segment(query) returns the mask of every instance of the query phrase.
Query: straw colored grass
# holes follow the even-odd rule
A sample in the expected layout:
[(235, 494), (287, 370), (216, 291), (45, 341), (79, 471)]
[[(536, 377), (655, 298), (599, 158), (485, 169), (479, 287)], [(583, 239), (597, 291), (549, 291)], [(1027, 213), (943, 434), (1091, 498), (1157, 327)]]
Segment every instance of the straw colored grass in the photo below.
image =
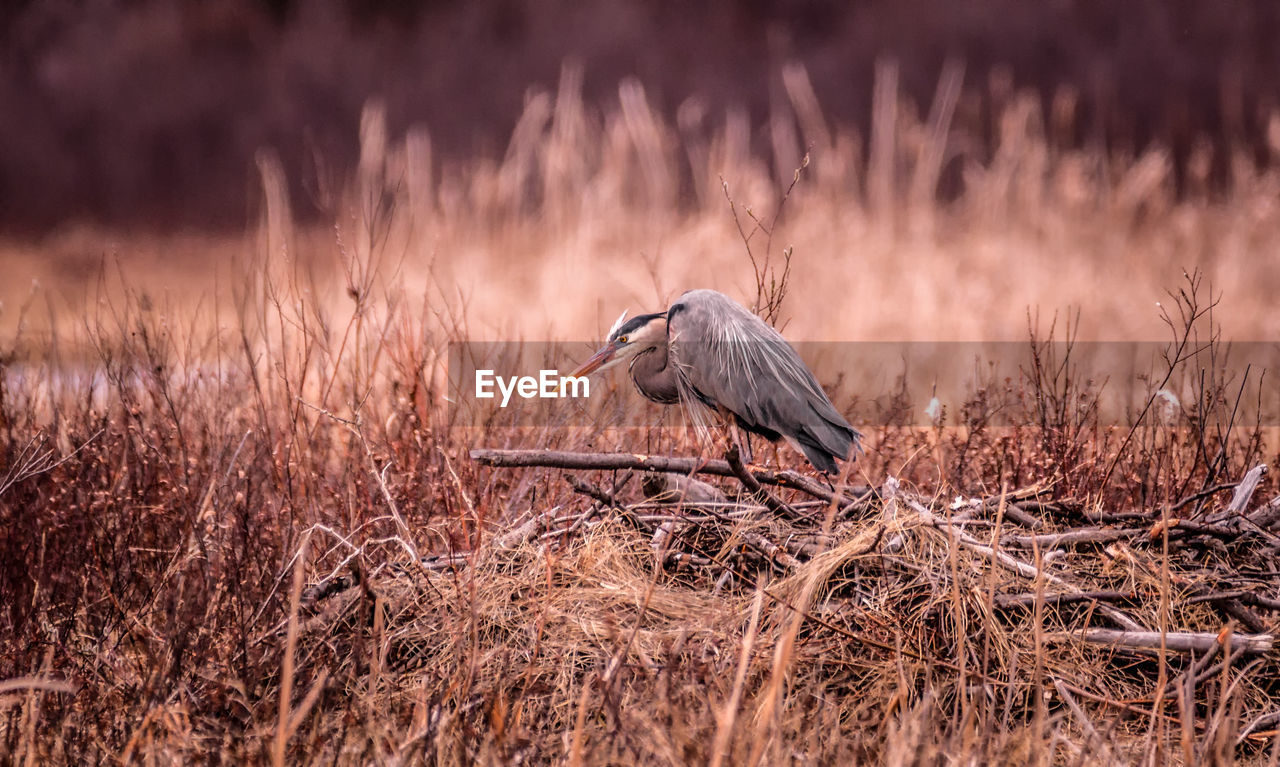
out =
[[(1259, 462), (1276, 467), (1274, 434), (1235, 419), (1232, 400), (1217, 389), (1171, 428), (1143, 418), (1108, 427), (1087, 409), (1092, 384), (1063, 375), (1009, 382), (1008, 427), (987, 426), (992, 393), (977, 385), (945, 425), (920, 428), (904, 417), (868, 427), (867, 453), (844, 480), (879, 491), (867, 503), (791, 522), (756, 511), (681, 525), (664, 546), (630, 516), (574, 491), (555, 470), (481, 468), (467, 454), (475, 446), (692, 454), (703, 448), (669, 414), (664, 421), (627, 392), (613, 392), (620, 421), (568, 428), (459, 421), (445, 399), (449, 343), (474, 339), (591, 340), (622, 307), (656, 309), (687, 287), (711, 285), (750, 303), (757, 289), (745, 238), (775, 277), (786, 245), (794, 250), (780, 318), (794, 339), (1026, 339), (1028, 309), (1080, 306), (1080, 338), (1266, 337), (1276, 285), (1280, 175), (1239, 162), (1224, 193), (1174, 195), (1168, 155), (1114, 156), (1053, 146), (1032, 98), (1015, 98), (996, 116), (999, 151), (985, 159), (964, 151), (967, 124), (952, 116), (961, 82), (946, 78), (929, 120), (898, 104), (893, 65), (883, 66), (871, 137), (826, 124), (800, 70), (788, 70), (788, 94), (767, 141), (736, 113), (675, 125), (652, 109), (639, 83), (622, 83), (615, 107), (583, 105), (572, 68), (557, 94), (533, 94), (503, 162), (433, 167), (426, 133), (389, 136), (376, 103), (365, 113), (362, 159), (327, 230), (293, 226), (284, 176), (264, 154), (262, 219), (240, 240), (126, 238), (113, 245), (96, 232), (67, 233), (38, 244), (5, 243), (0, 376), (0, 680), (0, 761), (30, 763), (220, 761), (258, 763), (1030, 763), (1263, 761), (1275, 750), (1275, 654), (1196, 657), (1071, 641), (1084, 628), (1110, 625), (1100, 602), (1053, 602), (1063, 585), (1128, 595), (1116, 609), (1153, 631), (1251, 633), (1198, 593), (1231, 585), (1259, 598), (1245, 606), (1274, 627), (1274, 534), (1268, 526), (1225, 540), (1177, 529), (1169, 520), (1223, 509), (1229, 486), (1169, 511), (1201, 488), (1233, 483)], [(1019, 546), (1012, 538), (1102, 526), (1149, 531), (1106, 542)], [(968, 502), (1039, 483), (1034, 508)], [(966, 179), (959, 198), (940, 202), (934, 193), (944, 164)], [(1200, 312), (1188, 326), (1161, 324), (1156, 300)], [(1276, 491), (1274, 471), (1263, 479), (1248, 510), (1261, 512)], [(762, 558), (759, 539), (786, 549), (789, 560)], [(607, 492), (619, 477), (599, 472), (582, 478)], [(638, 502), (636, 482), (615, 491), (623, 508)], [(807, 145), (811, 164), (781, 203)], [(64, 270), (68, 251), (102, 268)], [(1002, 608), (996, 597), (1029, 594), (1031, 603)]]

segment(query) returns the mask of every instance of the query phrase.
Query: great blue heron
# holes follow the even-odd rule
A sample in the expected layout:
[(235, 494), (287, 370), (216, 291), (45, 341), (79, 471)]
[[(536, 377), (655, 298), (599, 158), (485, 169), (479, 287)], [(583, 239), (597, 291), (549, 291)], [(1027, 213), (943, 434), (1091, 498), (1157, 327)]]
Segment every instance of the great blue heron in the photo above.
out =
[[(714, 290), (702, 289), (685, 292), (666, 312), (641, 315), (625, 320), (625, 312), (611, 328), (605, 345), (571, 375), (582, 376), (630, 360), (629, 373), (640, 394), (657, 403), (685, 405), (699, 430), (705, 433), (704, 407), (733, 419), (740, 428), (776, 441), (784, 437), (818, 469), (831, 475), (837, 468), (834, 459), (848, 459), (861, 436), (835, 408), (795, 350), (774, 328), (728, 297)], [(749, 445), (739, 441), (744, 460), (750, 461)]]

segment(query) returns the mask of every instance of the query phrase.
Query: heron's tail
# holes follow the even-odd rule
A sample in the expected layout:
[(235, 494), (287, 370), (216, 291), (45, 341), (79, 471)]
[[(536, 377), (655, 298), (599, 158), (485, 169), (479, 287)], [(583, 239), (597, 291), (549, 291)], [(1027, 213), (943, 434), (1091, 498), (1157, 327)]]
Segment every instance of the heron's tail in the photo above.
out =
[(834, 459), (851, 460), (856, 458), (856, 454), (862, 451), (860, 441), (861, 435), (857, 430), (846, 424), (835, 424), (825, 420), (816, 427), (805, 427), (796, 437), (796, 441), (810, 462), (821, 471), (828, 474), (836, 474), (837, 466)]
[(799, 442), (801, 449), (811, 464), (820, 471), (829, 475), (837, 474), (838, 468), (831, 454), (819, 447), (810, 445), (803, 441), (797, 440)]

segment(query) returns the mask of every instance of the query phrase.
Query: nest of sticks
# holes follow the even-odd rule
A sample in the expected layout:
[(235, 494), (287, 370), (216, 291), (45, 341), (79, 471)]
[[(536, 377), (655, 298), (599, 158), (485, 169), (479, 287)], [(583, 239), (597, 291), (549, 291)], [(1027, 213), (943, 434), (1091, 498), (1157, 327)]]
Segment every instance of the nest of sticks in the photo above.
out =
[[(681, 751), (679, 758), (748, 757), (822, 725), (834, 738), (817, 753), (830, 758), (881, 758), (899, 746), (927, 756), (964, 743), (965, 721), (986, 721), (985, 757), (1020, 758), (1051, 727), (1061, 730), (1060, 747), (1079, 757), (1138, 758), (1155, 727), (1182, 734), (1185, 756), (1200, 759), (1268, 745), (1280, 724), (1273, 635), (1280, 499), (1253, 498), (1266, 466), (1161, 510), (1159, 517), (1087, 508), (1038, 485), (978, 498), (922, 494), (889, 477), (880, 487), (843, 486), (796, 473), (745, 467), (731, 451), (723, 461), (617, 454), (476, 450), (473, 461), (502, 469), (544, 467), (562, 471), (582, 503), (558, 505), (498, 531), (474, 550), (333, 577), (306, 590), (304, 633), (322, 634), (331, 653), (356, 657), (373, 631), (381, 637), (385, 679), (410, 677), (431, 747), (519, 762), (558, 758), (578, 747), (605, 761), (670, 756), (653, 737), (662, 717), (682, 716), (706, 751)], [(706, 704), (707, 679), (752, 722), (775, 716), (767, 735)], [(472, 663), (464, 700), (454, 673), (440, 670), (440, 658), (465, 658)], [(494, 736), (493, 712), (518, 704), (522, 717)], [(923, 719), (949, 718), (946, 739), (934, 739)], [(367, 675), (369, 667), (352, 661), (348, 672)], [(773, 685), (781, 673), (786, 694)]]

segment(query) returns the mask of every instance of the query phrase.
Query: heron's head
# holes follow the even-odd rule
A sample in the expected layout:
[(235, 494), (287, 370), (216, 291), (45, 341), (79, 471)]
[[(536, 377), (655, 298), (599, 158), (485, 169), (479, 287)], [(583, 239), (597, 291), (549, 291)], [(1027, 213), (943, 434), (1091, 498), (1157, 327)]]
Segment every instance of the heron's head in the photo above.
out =
[(575, 377), (584, 376), (596, 371), (607, 369), (646, 351), (658, 348), (667, 342), (666, 312), (635, 316), (628, 320), (623, 313), (611, 328), (606, 343), (597, 352), (570, 375)]

